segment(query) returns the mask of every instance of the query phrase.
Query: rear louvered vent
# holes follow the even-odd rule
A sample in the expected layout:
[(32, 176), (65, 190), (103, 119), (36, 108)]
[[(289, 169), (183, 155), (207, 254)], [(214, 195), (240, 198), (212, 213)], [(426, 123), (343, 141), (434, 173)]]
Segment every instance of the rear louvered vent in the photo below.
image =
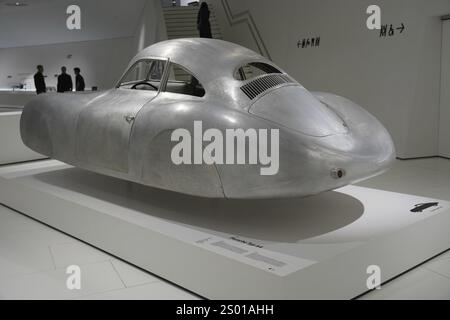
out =
[(252, 100), (261, 94), (270, 89), (285, 83), (292, 83), (292, 81), (287, 75), (277, 74), (272, 74), (256, 79), (241, 87), (241, 90)]

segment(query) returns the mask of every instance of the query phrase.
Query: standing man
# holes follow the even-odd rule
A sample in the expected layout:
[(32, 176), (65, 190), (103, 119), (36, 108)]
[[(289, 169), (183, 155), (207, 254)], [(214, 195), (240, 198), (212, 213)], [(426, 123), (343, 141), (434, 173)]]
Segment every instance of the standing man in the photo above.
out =
[(62, 72), (58, 77), (57, 90), (58, 93), (62, 93), (66, 92), (74, 90), (73, 89), (73, 84), (71, 76), (66, 73), (66, 69), (67, 70), (65, 66), (64, 65), (61, 69), (61, 73)]
[(80, 72), (81, 72), (80, 68), (77, 67), (75, 68), (74, 69), (76, 84), (76, 91), (84, 91), (85, 89), (85, 82), (83, 76), (81, 76)]
[(197, 28), (199, 32), (199, 34), (201, 38), (212, 38), (212, 34), (210, 22), (210, 13), (208, 5), (206, 2), (202, 2), (198, 13), (197, 20)]
[(46, 93), (46, 86), (45, 79), (43, 73), (44, 69), (42, 65), (38, 65), (37, 68), (37, 72), (34, 76), (34, 81), (37, 95), (44, 93)]

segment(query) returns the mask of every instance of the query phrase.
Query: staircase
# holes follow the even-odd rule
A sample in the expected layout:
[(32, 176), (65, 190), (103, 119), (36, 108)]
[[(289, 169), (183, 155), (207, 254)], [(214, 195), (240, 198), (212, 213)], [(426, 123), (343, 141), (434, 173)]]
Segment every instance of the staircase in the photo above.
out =
[[(168, 39), (191, 38), (200, 37), (197, 28), (197, 17), (199, 6), (186, 6), (182, 7), (178, 6), (176, 7), (167, 7), (163, 9), (167, 32)], [(222, 39), (222, 37), (213, 6), (209, 3), (210, 15), (210, 21), (213, 38), (218, 39)]]

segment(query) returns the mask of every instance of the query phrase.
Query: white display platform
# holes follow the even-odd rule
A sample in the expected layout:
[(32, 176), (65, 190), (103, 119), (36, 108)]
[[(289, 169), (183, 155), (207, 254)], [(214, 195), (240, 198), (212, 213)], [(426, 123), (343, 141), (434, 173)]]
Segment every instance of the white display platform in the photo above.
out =
[[(204, 297), (214, 299), (351, 299), (367, 291), (367, 266), (374, 265), (380, 266), (383, 283), (450, 248), (450, 203), (431, 199), (352, 186), (313, 197), (300, 199), (244, 201), (201, 199), (154, 189), (70, 167), (57, 161), (41, 161), (0, 168), (0, 202), (10, 207), (78, 238)], [(416, 205), (438, 202), (421, 212), (410, 212)]]
[(20, 136), (20, 119), (22, 112), (18, 107), (11, 107), (3, 105), (0, 105), (0, 165), (27, 161), (46, 158), (44, 156), (33, 151), (24, 145)]

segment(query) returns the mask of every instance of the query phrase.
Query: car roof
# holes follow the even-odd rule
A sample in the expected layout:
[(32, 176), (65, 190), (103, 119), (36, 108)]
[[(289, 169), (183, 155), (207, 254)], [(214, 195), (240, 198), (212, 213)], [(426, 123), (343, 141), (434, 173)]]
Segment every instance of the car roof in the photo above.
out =
[(155, 58), (169, 58), (171, 62), (178, 64), (185, 68), (198, 78), (204, 85), (211, 82), (224, 81), (232, 79), (236, 68), (250, 62), (262, 62), (277, 67), (269, 60), (253, 51), (233, 43), (216, 39), (194, 38), (184, 38), (182, 39), (170, 40), (157, 43), (143, 50), (131, 61), (130, 66), (142, 59)]

